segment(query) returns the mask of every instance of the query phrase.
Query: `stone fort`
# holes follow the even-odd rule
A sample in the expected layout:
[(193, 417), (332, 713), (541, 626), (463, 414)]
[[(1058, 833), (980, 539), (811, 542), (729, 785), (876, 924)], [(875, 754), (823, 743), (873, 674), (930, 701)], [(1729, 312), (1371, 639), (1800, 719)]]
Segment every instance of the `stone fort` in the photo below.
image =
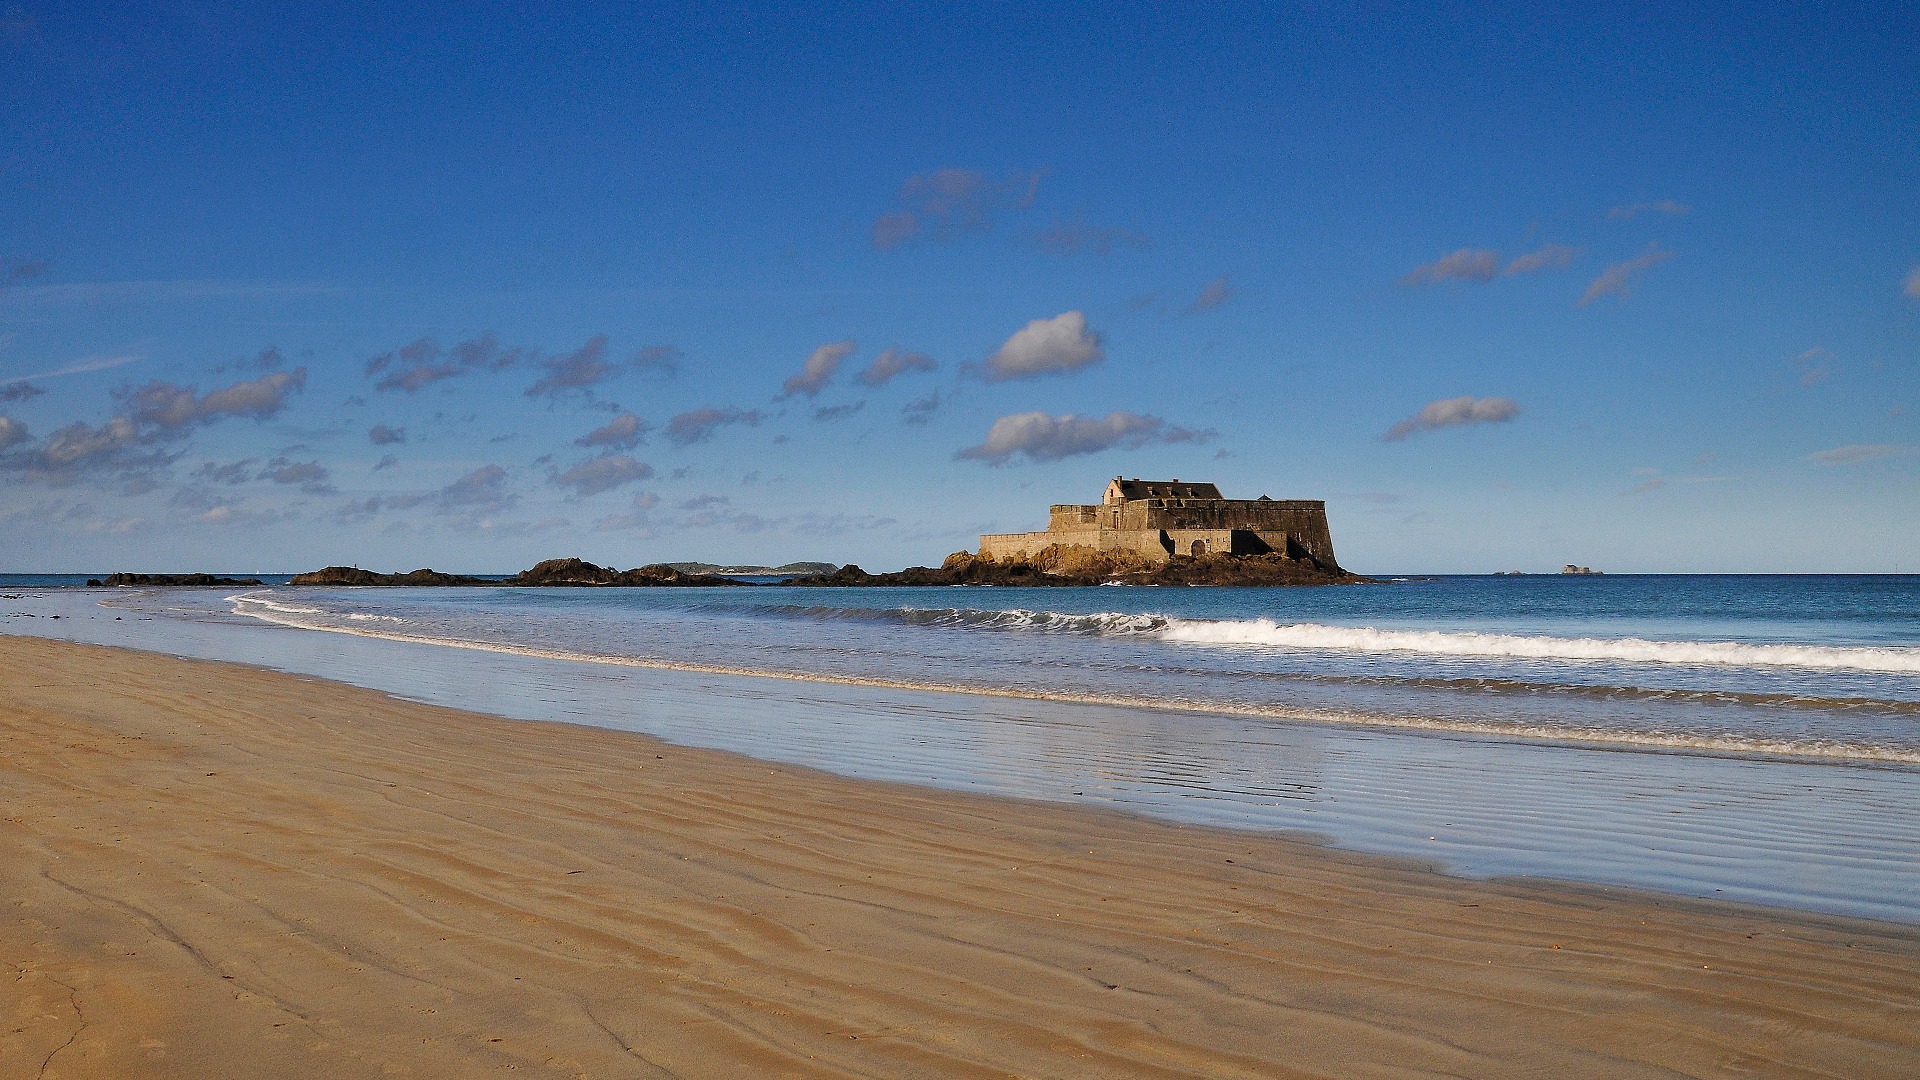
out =
[(1275, 554), (1308, 559), (1327, 570), (1338, 569), (1323, 500), (1225, 499), (1215, 484), (1116, 478), (1108, 484), (1101, 502), (1095, 505), (1051, 505), (1047, 531), (981, 535), (980, 555), (1001, 558), (1032, 555), (1051, 545), (1076, 546), (1103, 552), (1128, 551), (1163, 563), (1172, 557), (1220, 553), (1236, 555)]

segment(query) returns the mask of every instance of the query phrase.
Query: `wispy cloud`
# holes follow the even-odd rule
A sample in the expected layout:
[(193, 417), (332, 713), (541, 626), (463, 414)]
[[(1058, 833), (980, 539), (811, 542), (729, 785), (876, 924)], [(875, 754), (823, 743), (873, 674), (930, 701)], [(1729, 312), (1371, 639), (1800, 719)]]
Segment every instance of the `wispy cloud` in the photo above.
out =
[(743, 410), (731, 407), (723, 408), (709, 406), (681, 413), (671, 418), (665, 430), (665, 437), (673, 444), (684, 447), (710, 439), (720, 427), (736, 424), (757, 425), (764, 417), (759, 410)]
[(813, 414), (813, 420), (821, 422), (830, 422), (844, 419), (864, 409), (866, 402), (862, 400), (838, 405), (819, 408)]
[(1903, 282), (1903, 291), (1906, 296), (1916, 300), (1920, 300), (1920, 266), (1917, 266), (1907, 274)]
[(1404, 286), (1413, 287), (1457, 280), (1462, 281), (1487, 282), (1494, 278), (1499, 270), (1499, 257), (1496, 251), (1489, 249), (1461, 248), (1431, 263), (1418, 266), (1400, 278), (1399, 283)]
[[(48, 260), (36, 258), (17, 258), (0, 259), (0, 290), (42, 276), (52, 267)], [(0, 12), (0, 23), (7, 17)]]
[(42, 395), (45, 391), (24, 380), (0, 386), (0, 402), (16, 402), (28, 400), (34, 397)]
[(948, 167), (917, 174), (904, 182), (897, 196), (895, 209), (879, 215), (872, 226), (872, 242), (880, 249), (890, 249), (915, 240), (946, 241), (966, 233), (990, 229), (997, 211), (1030, 206), (1037, 194), (1042, 173), (1014, 173), (996, 182), (979, 170)]
[(391, 352), (377, 356), (366, 363), (365, 374), (382, 376), (375, 385), (377, 391), (403, 391), (410, 394), (436, 382), (476, 372), (492, 372), (504, 370), (532, 357), (531, 350), (521, 348), (502, 350), (491, 334), (460, 342), (450, 349), (443, 349), (434, 339), (423, 337)]
[(1629, 220), (1646, 213), (1652, 212), (1673, 216), (1684, 215), (1689, 211), (1690, 207), (1670, 199), (1663, 199), (1655, 201), (1623, 205), (1611, 208), (1607, 214), (1607, 218), (1615, 220)]
[(1189, 315), (1217, 309), (1231, 300), (1234, 293), (1227, 276), (1223, 275), (1208, 283), (1186, 310)]
[(1126, 230), (1090, 226), (1075, 222), (1057, 224), (1035, 235), (1034, 240), (1043, 251), (1059, 255), (1069, 255), (1087, 251), (1104, 256), (1121, 247), (1141, 248), (1147, 246), (1148, 240), (1144, 235)]
[(926, 425), (939, 410), (941, 403), (940, 392), (936, 390), (924, 398), (911, 401), (901, 407), (902, 422), (909, 425)]
[(878, 355), (866, 368), (855, 376), (857, 381), (870, 386), (883, 386), (895, 377), (910, 371), (934, 371), (939, 366), (932, 358), (922, 353), (906, 351), (896, 347), (890, 347)]
[(956, 452), (956, 460), (977, 460), (993, 466), (1003, 465), (1018, 453), (1035, 462), (1048, 462), (1118, 447), (1133, 449), (1152, 443), (1205, 442), (1216, 436), (1213, 431), (1197, 431), (1170, 425), (1161, 417), (1116, 410), (1103, 417), (1084, 417), (1074, 414), (1050, 415), (1040, 410), (1004, 416), (995, 421), (980, 444)]
[(407, 437), (404, 428), (393, 427), (383, 424), (376, 424), (368, 432), (369, 441), (374, 445), (388, 445), (406, 442)]
[(1853, 444), (1812, 453), (1809, 458), (1817, 463), (1830, 466), (1838, 466), (1860, 464), (1891, 457), (1911, 455), (1920, 449), (1912, 446), (1889, 444)]
[(674, 378), (678, 374), (684, 355), (678, 348), (670, 345), (652, 345), (640, 349), (631, 358), (630, 363), (634, 370), (642, 376), (663, 380)]
[(1832, 354), (1824, 348), (1817, 347), (1807, 350), (1790, 361), (1790, 365), (1797, 369), (1803, 386), (1811, 386), (1828, 378), (1832, 373)]
[(1578, 303), (1583, 307), (1602, 297), (1611, 296), (1626, 297), (1635, 278), (1652, 268), (1674, 257), (1672, 252), (1661, 249), (1655, 244), (1650, 244), (1646, 251), (1632, 259), (1610, 265), (1592, 282)]
[(811, 400), (829, 380), (847, 355), (854, 351), (855, 343), (851, 340), (822, 344), (813, 350), (804, 362), (801, 370), (783, 383), (781, 398), (787, 398), (803, 395)]
[(1519, 414), (1519, 407), (1511, 398), (1463, 396), (1429, 402), (1413, 415), (1394, 424), (1382, 437), (1383, 441), (1401, 441), (1416, 433), (1445, 427), (1509, 421)]
[(1502, 272), (1505, 276), (1535, 273), (1564, 267), (1580, 254), (1580, 249), (1574, 247), (1552, 243), (1545, 243), (1538, 249), (1517, 256), (1509, 262)]
[(524, 392), (527, 397), (556, 397), (571, 391), (584, 391), (619, 374), (619, 368), (606, 359), (607, 339), (606, 335), (597, 335), (572, 352), (551, 357), (540, 362), (545, 374)]
[(1076, 371), (1103, 361), (1106, 356), (1099, 335), (1091, 330), (1083, 313), (1077, 310), (1065, 312), (1052, 318), (1034, 320), (1013, 334), (986, 362), (986, 379), (997, 381)]
[(59, 367), (40, 372), (13, 377), (11, 381), (17, 383), (37, 379), (45, 379), (112, 369), (139, 362), (145, 358), (143, 354), (124, 354), (113, 356), (84, 358)]
[(30, 436), (27, 426), (22, 422), (0, 414), (0, 452), (28, 440)]

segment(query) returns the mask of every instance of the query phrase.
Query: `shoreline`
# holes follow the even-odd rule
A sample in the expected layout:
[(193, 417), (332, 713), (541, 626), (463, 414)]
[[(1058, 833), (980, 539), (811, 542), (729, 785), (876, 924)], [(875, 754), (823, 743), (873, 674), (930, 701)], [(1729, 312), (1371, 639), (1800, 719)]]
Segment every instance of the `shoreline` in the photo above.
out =
[(1357, 854), (1297, 839), (1152, 820), (1119, 812), (846, 778), (604, 728), (513, 720), (404, 701), (374, 690), (231, 664), (7, 635), (0, 639), (0, 673), (15, 690), (0, 710), (8, 804), (0, 869), (13, 903), (0, 930), (23, 1022), (0, 1040), (0, 1076), (47, 1065), (45, 1076), (140, 1075), (467, 1075), (512, 1065), (536, 1075), (787, 1074), (1295, 1075), (1723, 1072), (1741, 1065), (1774, 1075), (1895, 1075), (1920, 1069), (1920, 928), (1584, 884), (1453, 878), (1412, 860)]

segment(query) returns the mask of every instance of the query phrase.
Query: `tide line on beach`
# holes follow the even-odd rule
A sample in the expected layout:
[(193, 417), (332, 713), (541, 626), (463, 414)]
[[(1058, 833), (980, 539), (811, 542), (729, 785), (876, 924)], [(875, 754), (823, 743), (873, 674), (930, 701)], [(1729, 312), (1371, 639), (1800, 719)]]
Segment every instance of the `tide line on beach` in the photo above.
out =
[(12, 1020), (0, 1041), (1, 1076), (470, 1076), (510, 1066), (531, 1075), (1672, 1075), (1911, 1075), (1920, 1071), (1920, 929), (1603, 889), (1454, 879), (1417, 865), (1338, 852), (1297, 841), (836, 777), (605, 729), (512, 721), (395, 700), (378, 692), (248, 668), (24, 638), (0, 638), (6, 819), (0, 831), (0, 949), (12, 970)]

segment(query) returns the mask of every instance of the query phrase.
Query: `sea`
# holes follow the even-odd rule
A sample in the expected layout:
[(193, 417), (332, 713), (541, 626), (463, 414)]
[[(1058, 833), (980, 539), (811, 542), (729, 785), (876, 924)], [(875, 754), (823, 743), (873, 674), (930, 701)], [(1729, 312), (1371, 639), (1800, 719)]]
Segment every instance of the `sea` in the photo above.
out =
[(767, 584), (691, 589), (307, 588), (283, 583), (220, 589), (86, 589), (84, 576), (0, 576), (0, 630), (258, 664), (363, 685), (410, 698), (525, 719), (594, 724), (861, 777), (1113, 809), (1177, 822), (1308, 836), (1355, 850), (1413, 858), (1453, 874), (1549, 878), (1920, 924), (1920, 576), (1412, 576), (1363, 585), (1309, 588), (816, 588)]

